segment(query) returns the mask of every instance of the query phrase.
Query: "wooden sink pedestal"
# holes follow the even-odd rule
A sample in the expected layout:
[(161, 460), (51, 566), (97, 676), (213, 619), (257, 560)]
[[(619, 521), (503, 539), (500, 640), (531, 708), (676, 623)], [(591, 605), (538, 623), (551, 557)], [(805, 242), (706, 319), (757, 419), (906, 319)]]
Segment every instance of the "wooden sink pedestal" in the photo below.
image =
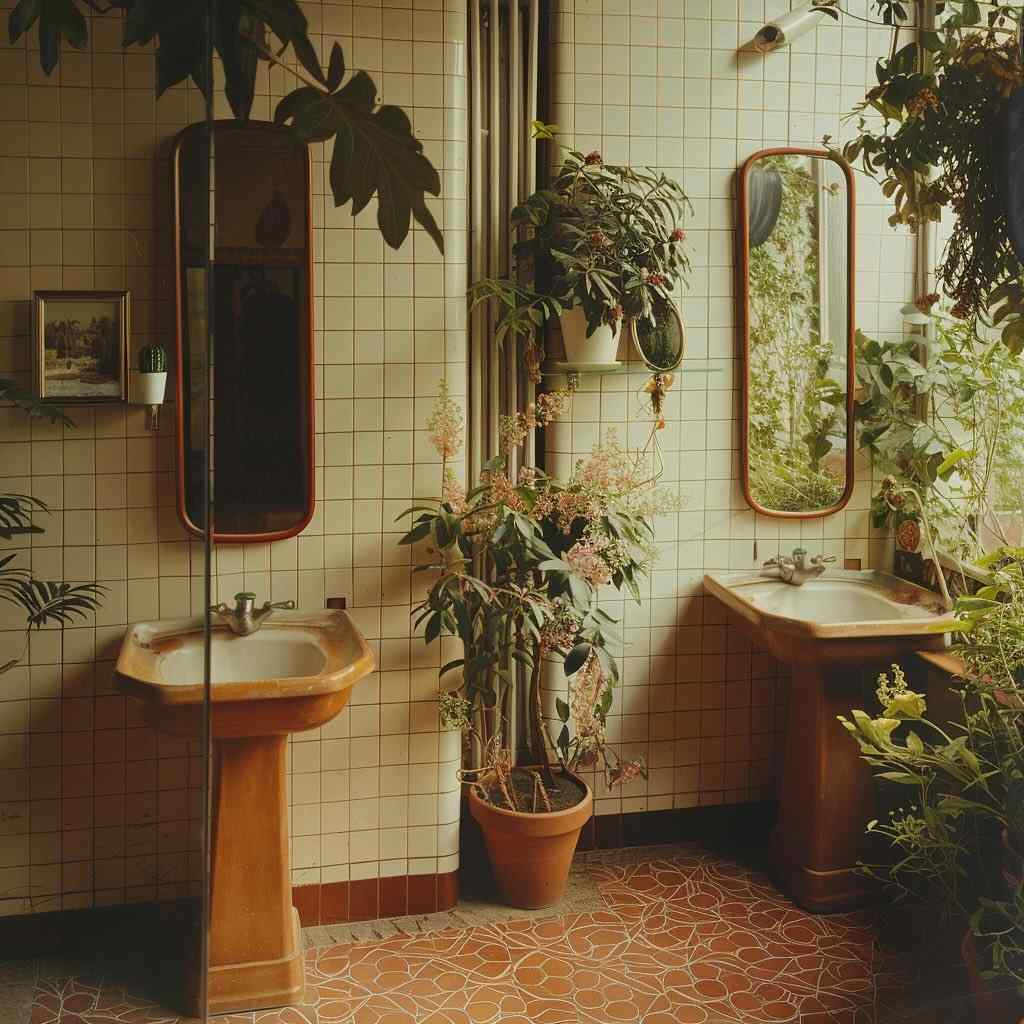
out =
[(285, 1006), (301, 1002), (304, 994), (304, 963), (298, 915), (292, 903), (289, 857), (286, 775), (286, 734), (215, 740), (208, 985), (209, 1014)]
[(771, 835), (771, 861), (780, 885), (795, 902), (809, 911), (828, 912), (849, 909), (868, 901), (876, 885), (853, 869), (865, 854), (865, 824), (875, 816), (875, 788), (869, 767), (862, 761), (858, 747), (835, 717), (862, 704), (861, 670), (812, 664), (793, 665), (777, 823)]

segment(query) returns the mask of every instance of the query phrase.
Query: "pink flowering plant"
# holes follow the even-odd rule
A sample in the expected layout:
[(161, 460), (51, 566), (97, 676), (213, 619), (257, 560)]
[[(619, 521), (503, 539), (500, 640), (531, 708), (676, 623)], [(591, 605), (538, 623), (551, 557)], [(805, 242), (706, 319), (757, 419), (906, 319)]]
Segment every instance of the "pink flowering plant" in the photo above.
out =
[[(533, 371), (539, 369), (537, 332), (547, 320), (557, 319), (563, 311), (582, 305), (591, 334), (602, 322), (616, 326), (625, 318), (642, 318), (655, 328), (660, 311), (665, 309), (677, 284), (684, 283), (690, 269), (681, 222), (691, 203), (680, 185), (666, 174), (646, 168), (607, 164), (598, 152), (585, 153), (564, 147), (566, 156), (549, 187), (537, 190), (510, 214), (512, 234), (520, 240), (513, 246), (514, 273), (508, 277), (483, 279), (469, 290), (472, 305), (495, 299), (503, 310), (496, 337), (523, 337), (527, 342), (527, 357)], [(554, 140), (557, 128), (535, 121), (534, 137)]]
[[(620, 670), (610, 647), (619, 642), (613, 618), (597, 604), (602, 587), (625, 591), (640, 602), (640, 585), (656, 556), (652, 518), (678, 508), (678, 496), (659, 486), (641, 459), (609, 437), (578, 462), (566, 482), (534, 469), (523, 470), (517, 482), (508, 476), (502, 456), (487, 464), (477, 485), (465, 492), (447, 463), (461, 446), (461, 417), (452, 399), (443, 390), (427, 428), (442, 461), (442, 496), (406, 511), (412, 523), (401, 543), (419, 545), (426, 556), (415, 569), (433, 574), (426, 596), (413, 612), (429, 644), (447, 633), (462, 640), (462, 657), (441, 666), (442, 681), (458, 672), (460, 683), (442, 694), (441, 711), (446, 725), (472, 731), (482, 721), (478, 737), (492, 762), (511, 745), (501, 735), (518, 686), (526, 686), (530, 759), (545, 786), (553, 785), (552, 753), (563, 771), (602, 766), (609, 786), (627, 782), (646, 771), (641, 761), (623, 761), (604, 739)], [(502, 425), (506, 448), (520, 444), (522, 432), (547, 421), (563, 408), (569, 397), (556, 392), (539, 398), (535, 405)], [(561, 731), (553, 737), (544, 718), (541, 683), (543, 661), (561, 660), (568, 683), (568, 699), (555, 701)]]

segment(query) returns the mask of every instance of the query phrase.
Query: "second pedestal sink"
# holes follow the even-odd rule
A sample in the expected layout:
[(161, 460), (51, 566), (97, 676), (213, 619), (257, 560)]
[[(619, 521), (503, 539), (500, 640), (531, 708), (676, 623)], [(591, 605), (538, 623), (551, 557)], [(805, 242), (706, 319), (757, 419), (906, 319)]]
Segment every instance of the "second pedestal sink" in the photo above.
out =
[(857, 748), (835, 717), (863, 704), (864, 676), (871, 680), (892, 661), (921, 650), (943, 649), (952, 622), (938, 595), (883, 572), (835, 570), (797, 586), (750, 572), (705, 575), (705, 591), (726, 606), (740, 628), (777, 658), (793, 666), (778, 819), (772, 838), (772, 859), (781, 883), (796, 902), (813, 911), (833, 911), (857, 905), (868, 890), (868, 882), (853, 870), (864, 852), (865, 824), (875, 816), (874, 784)]
[[(320, 727), (347, 705), (354, 684), (374, 669), (374, 656), (345, 612), (278, 611), (252, 635), (237, 636), (222, 625), (211, 631), (211, 688), (210, 721), (214, 761), (208, 1003), (210, 1014), (283, 1006), (301, 1000), (304, 984), (302, 947), (297, 916), (291, 901), (285, 765), (288, 733)], [(136, 623), (125, 636), (114, 676), (119, 689), (140, 700), (146, 721), (157, 731), (192, 737), (202, 736), (204, 711), (204, 645), (203, 618)]]

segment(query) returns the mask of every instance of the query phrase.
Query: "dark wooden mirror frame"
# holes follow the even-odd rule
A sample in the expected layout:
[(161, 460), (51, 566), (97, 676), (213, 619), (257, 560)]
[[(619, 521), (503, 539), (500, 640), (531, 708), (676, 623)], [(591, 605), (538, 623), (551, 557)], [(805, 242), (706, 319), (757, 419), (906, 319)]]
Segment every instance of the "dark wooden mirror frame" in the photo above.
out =
[[(855, 484), (855, 458), (854, 401), (856, 384), (855, 361), (856, 312), (855, 308), (856, 236), (856, 208), (855, 183), (852, 168), (845, 160), (825, 150), (784, 147), (763, 149), (750, 156), (741, 166), (737, 178), (738, 198), (738, 285), (741, 297), (741, 312), (740, 325), (743, 387), (740, 412), (741, 422), (741, 473), (743, 496), (749, 506), (763, 516), (784, 519), (809, 519), (820, 518), (839, 512), (849, 503)], [(847, 365), (845, 482), (844, 489), (838, 501), (829, 508), (798, 512), (767, 509), (756, 501), (751, 493), (749, 460), (750, 354), (750, 302), (749, 289), (750, 267), (748, 179), (758, 160), (779, 155), (804, 156), (830, 160), (841, 168), (846, 182), (847, 193)]]
[[(201, 537), (206, 533), (189, 515), (187, 505), (185, 430), (186, 403), (184, 393), (184, 310), (181, 211), (181, 148), (189, 137), (208, 129), (207, 123), (199, 122), (186, 127), (175, 137), (171, 152), (171, 171), (174, 261), (175, 311), (175, 432), (177, 509), (180, 521), (190, 533)], [(308, 506), (300, 520), (285, 529), (255, 533), (222, 533), (213, 528), (212, 543), (263, 543), (285, 539), (299, 534), (313, 518), (315, 507), (315, 349), (313, 329), (314, 275), (312, 238), (312, 172), (309, 148), (304, 146), (306, 208), (304, 222), (306, 235), (307, 329), (300, 341), (307, 350), (308, 435), (306, 441), (308, 455), (306, 467)], [(235, 130), (266, 130), (280, 133), (283, 129), (269, 122), (225, 120), (212, 122), (215, 138)]]

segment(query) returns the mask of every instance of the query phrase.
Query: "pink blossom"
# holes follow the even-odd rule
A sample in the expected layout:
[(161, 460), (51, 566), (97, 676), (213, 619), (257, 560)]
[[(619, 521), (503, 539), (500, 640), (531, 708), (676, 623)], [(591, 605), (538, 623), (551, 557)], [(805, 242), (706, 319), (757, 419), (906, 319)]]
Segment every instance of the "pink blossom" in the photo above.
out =
[(438, 396), (435, 400), (431, 414), (426, 424), (433, 446), (444, 462), (450, 459), (461, 449), (463, 441), (463, 420), (461, 410), (455, 401), (450, 397), (446, 380), (441, 379)]
[(575, 572), (596, 587), (608, 583), (613, 575), (613, 571), (601, 555), (601, 553), (608, 543), (607, 538), (596, 536), (582, 538), (566, 553), (565, 560)]
[(591, 655), (583, 666), (572, 679), (570, 685), (569, 704), (570, 718), (577, 737), (587, 747), (598, 746), (603, 739), (604, 727), (598, 712), (598, 702), (605, 686), (604, 675), (597, 657)]

